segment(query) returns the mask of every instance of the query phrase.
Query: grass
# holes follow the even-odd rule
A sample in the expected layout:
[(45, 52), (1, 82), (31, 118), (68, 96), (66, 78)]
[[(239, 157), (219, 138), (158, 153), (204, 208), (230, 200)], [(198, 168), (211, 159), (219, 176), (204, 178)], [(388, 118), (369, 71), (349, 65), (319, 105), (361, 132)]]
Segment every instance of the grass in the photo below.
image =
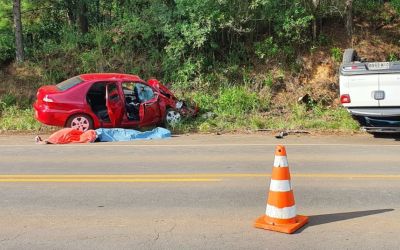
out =
[[(344, 108), (337, 108), (307, 111), (302, 106), (292, 108), (295, 111), (286, 116), (270, 116), (266, 114), (254, 112), (249, 114), (245, 114), (237, 116), (227, 116), (223, 115), (206, 118), (200, 114), (198, 118), (182, 121), (184, 122), (170, 129), (176, 133), (199, 132), (203, 133), (216, 132), (231, 132), (245, 130), (251, 130), (255, 131), (259, 129), (286, 130), (309, 130), (338, 131), (349, 132), (359, 130), (359, 125), (351, 117)], [(31, 108), (25, 109), (20, 109), (16, 106), (12, 106), (2, 110), (0, 121), (0, 130), (7, 130), (30, 131), (37, 131), (43, 126), (34, 119), (33, 111)]]
[[(295, 104), (287, 107), (285, 112), (281, 115), (275, 115), (270, 110), (270, 99), (269, 91), (260, 91), (256, 93), (250, 89), (245, 87), (225, 87), (213, 92), (213, 94), (206, 94), (202, 92), (193, 92), (191, 95), (200, 108), (201, 112), (197, 118), (183, 121), (181, 124), (171, 128), (173, 132), (177, 133), (196, 132), (206, 133), (211, 132), (227, 132), (264, 129), (281, 130), (302, 130), (345, 131), (349, 132), (359, 130), (359, 125), (351, 117), (345, 109), (340, 107), (334, 108), (327, 108), (317, 104), (310, 105), (300, 104)], [(37, 131), (42, 128), (41, 124), (34, 119), (34, 112), (32, 108), (23, 108), (15, 104), (15, 100), (8, 96), (0, 101), (0, 130)]]
[(255, 131), (260, 129), (283, 130), (300, 130), (323, 131), (329, 131), (352, 132), (359, 130), (360, 127), (356, 121), (352, 119), (348, 112), (343, 107), (331, 108), (324, 108), (317, 106), (310, 110), (304, 105), (299, 105), (295, 104), (287, 114), (278, 116), (267, 113), (255, 112), (235, 116), (223, 115), (218, 115), (214, 113), (214, 117), (204, 118), (200, 113), (199, 117), (193, 120), (186, 121), (182, 124), (176, 127), (172, 128), (172, 130), (179, 133), (192, 132), (200, 132), (204, 133), (211, 132), (229, 132), (249, 130)]
[(303, 129), (307, 130), (344, 131), (355, 131), (359, 129), (359, 125), (356, 121), (352, 119), (348, 112), (343, 108), (339, 107), (335, 108), (322, 108), (318, 106), (308, 111), (304, 105), (296, 105), (293, 108), (294, 112), (290, 114), (286, 117), (273, 117), (269, 122), (268, 126), (272, 129)]
[(35, 120), (34, 116), (34, 112), (32, 108), (22, 109), (15, 105), (6, 107), (3, 106), (1, 110), (0, 123), (0, 130), (7, 130), (30, 131), (37, 131), (42, 126), (39, 122)]

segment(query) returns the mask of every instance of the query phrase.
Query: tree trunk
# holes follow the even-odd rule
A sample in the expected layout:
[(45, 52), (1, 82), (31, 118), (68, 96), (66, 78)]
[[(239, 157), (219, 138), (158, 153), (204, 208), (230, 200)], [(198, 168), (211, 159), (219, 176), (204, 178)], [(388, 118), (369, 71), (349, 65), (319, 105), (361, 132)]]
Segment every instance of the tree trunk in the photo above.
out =
[(75, 15), (76, 7), (76, 1), (74, 0), (65, 0), (65, 4), (67, 11), (68, 20), (68, 24), (71, 25), (75, 24), (76, 20), (76, 13)]
[(353, 0), (346, 0), (346, 5), (345, 9), (346, 15), (346, 31), (349, 38), (352, 43), (353, 31)]
[(79, 0), (78, 9), (78, 23), (80, 30), (83, 33), (81, 34), (86, 34), (89, 30), (89, 25), (87, 15), (87, 11), (88, 11), (86, 2), (84, 1), (86, 0)]
[(312, 28), (313, 41), (316, 41), (317, 39), (317, 31), (318, 33), (317, 21), (318, 11), (320, 3), (320, 0), (312, 0), (312, 10), (314, 18), (313, 17)]
[(313, 21), (312, 25), (313, 33), (312, 32), (313, 36), (313, 41), (315, 42), (317, 39), (317, 21), (315, 15)]
[(20, 0), (13, 0), (13, 16), (14, 24), (15, 36), (16, 56), (16, 60), (18, 63), (23, 62), (24, 58), (23, 42), (22, 35), (22, 30), (21, 13)]

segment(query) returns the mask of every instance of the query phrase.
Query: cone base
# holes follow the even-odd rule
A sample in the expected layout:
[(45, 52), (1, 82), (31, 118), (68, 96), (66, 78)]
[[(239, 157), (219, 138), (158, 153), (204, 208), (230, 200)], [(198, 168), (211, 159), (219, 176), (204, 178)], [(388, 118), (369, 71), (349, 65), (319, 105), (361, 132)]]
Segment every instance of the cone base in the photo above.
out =
[(268, 216), (264, 215), (263, 215), (256, 220), (254, 224), (255, 227), (258, 228), (280, 232), (290, 234), (294, 232), (303, 226), (308, 222), (308, 218), (307, 216), (297, 215), (296, 218), (297, 223), (285, 224), (270, 224), (266, 222), (268, 220)]

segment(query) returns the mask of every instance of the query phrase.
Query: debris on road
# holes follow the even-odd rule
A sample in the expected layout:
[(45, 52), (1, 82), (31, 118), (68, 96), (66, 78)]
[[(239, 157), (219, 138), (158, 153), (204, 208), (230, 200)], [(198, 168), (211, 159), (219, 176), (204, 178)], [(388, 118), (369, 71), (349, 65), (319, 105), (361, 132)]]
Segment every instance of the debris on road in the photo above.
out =
[(285, 135), (286, 136), (289, 134), (287, 132), (283, 131), (280, 132), (274, 137), (278, 139), (283, 139)]
[(278, 134), (274, 137), (278, 139), (282, 139), (286, 136), (290, 134), (309, 134), (310, 132), (302, 130), (284, 130), (286, 131), (282, 131), (278, 133)]

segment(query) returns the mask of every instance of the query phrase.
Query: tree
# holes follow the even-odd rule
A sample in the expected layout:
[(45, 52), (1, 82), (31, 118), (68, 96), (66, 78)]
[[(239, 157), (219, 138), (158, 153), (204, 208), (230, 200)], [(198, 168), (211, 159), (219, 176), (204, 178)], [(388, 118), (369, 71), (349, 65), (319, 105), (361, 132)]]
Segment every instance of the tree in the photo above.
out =
[(352, 41), (353, 29), (353, 0), (346, 0), (345, 3), (345, 14), (346, 22), (345, 20), (347, 34), (350, 40), (351, 41)]
[(21, 13), (21, 9), (20, 0), (13, 0), (13, 12), (14, 28), (15, 36), (16, 56), (16, 60), (18, 63), (23, 62), (24, 58), (23, 42), (22, 35), (22, 30)]
[(312, 28), (313, 40), (316, 41), (317, 35), (317, 12), (320, 4), (320, 0), (312, 0), (312, 11), (314, 16), (312, 24)]
[(89, 24), (87, 15), (88, 9), (87, 4), (85, 0), (80, 0), (78, 4), (78, 23), (80, 30), (83, 34), (86, 34), (89, 30)]

